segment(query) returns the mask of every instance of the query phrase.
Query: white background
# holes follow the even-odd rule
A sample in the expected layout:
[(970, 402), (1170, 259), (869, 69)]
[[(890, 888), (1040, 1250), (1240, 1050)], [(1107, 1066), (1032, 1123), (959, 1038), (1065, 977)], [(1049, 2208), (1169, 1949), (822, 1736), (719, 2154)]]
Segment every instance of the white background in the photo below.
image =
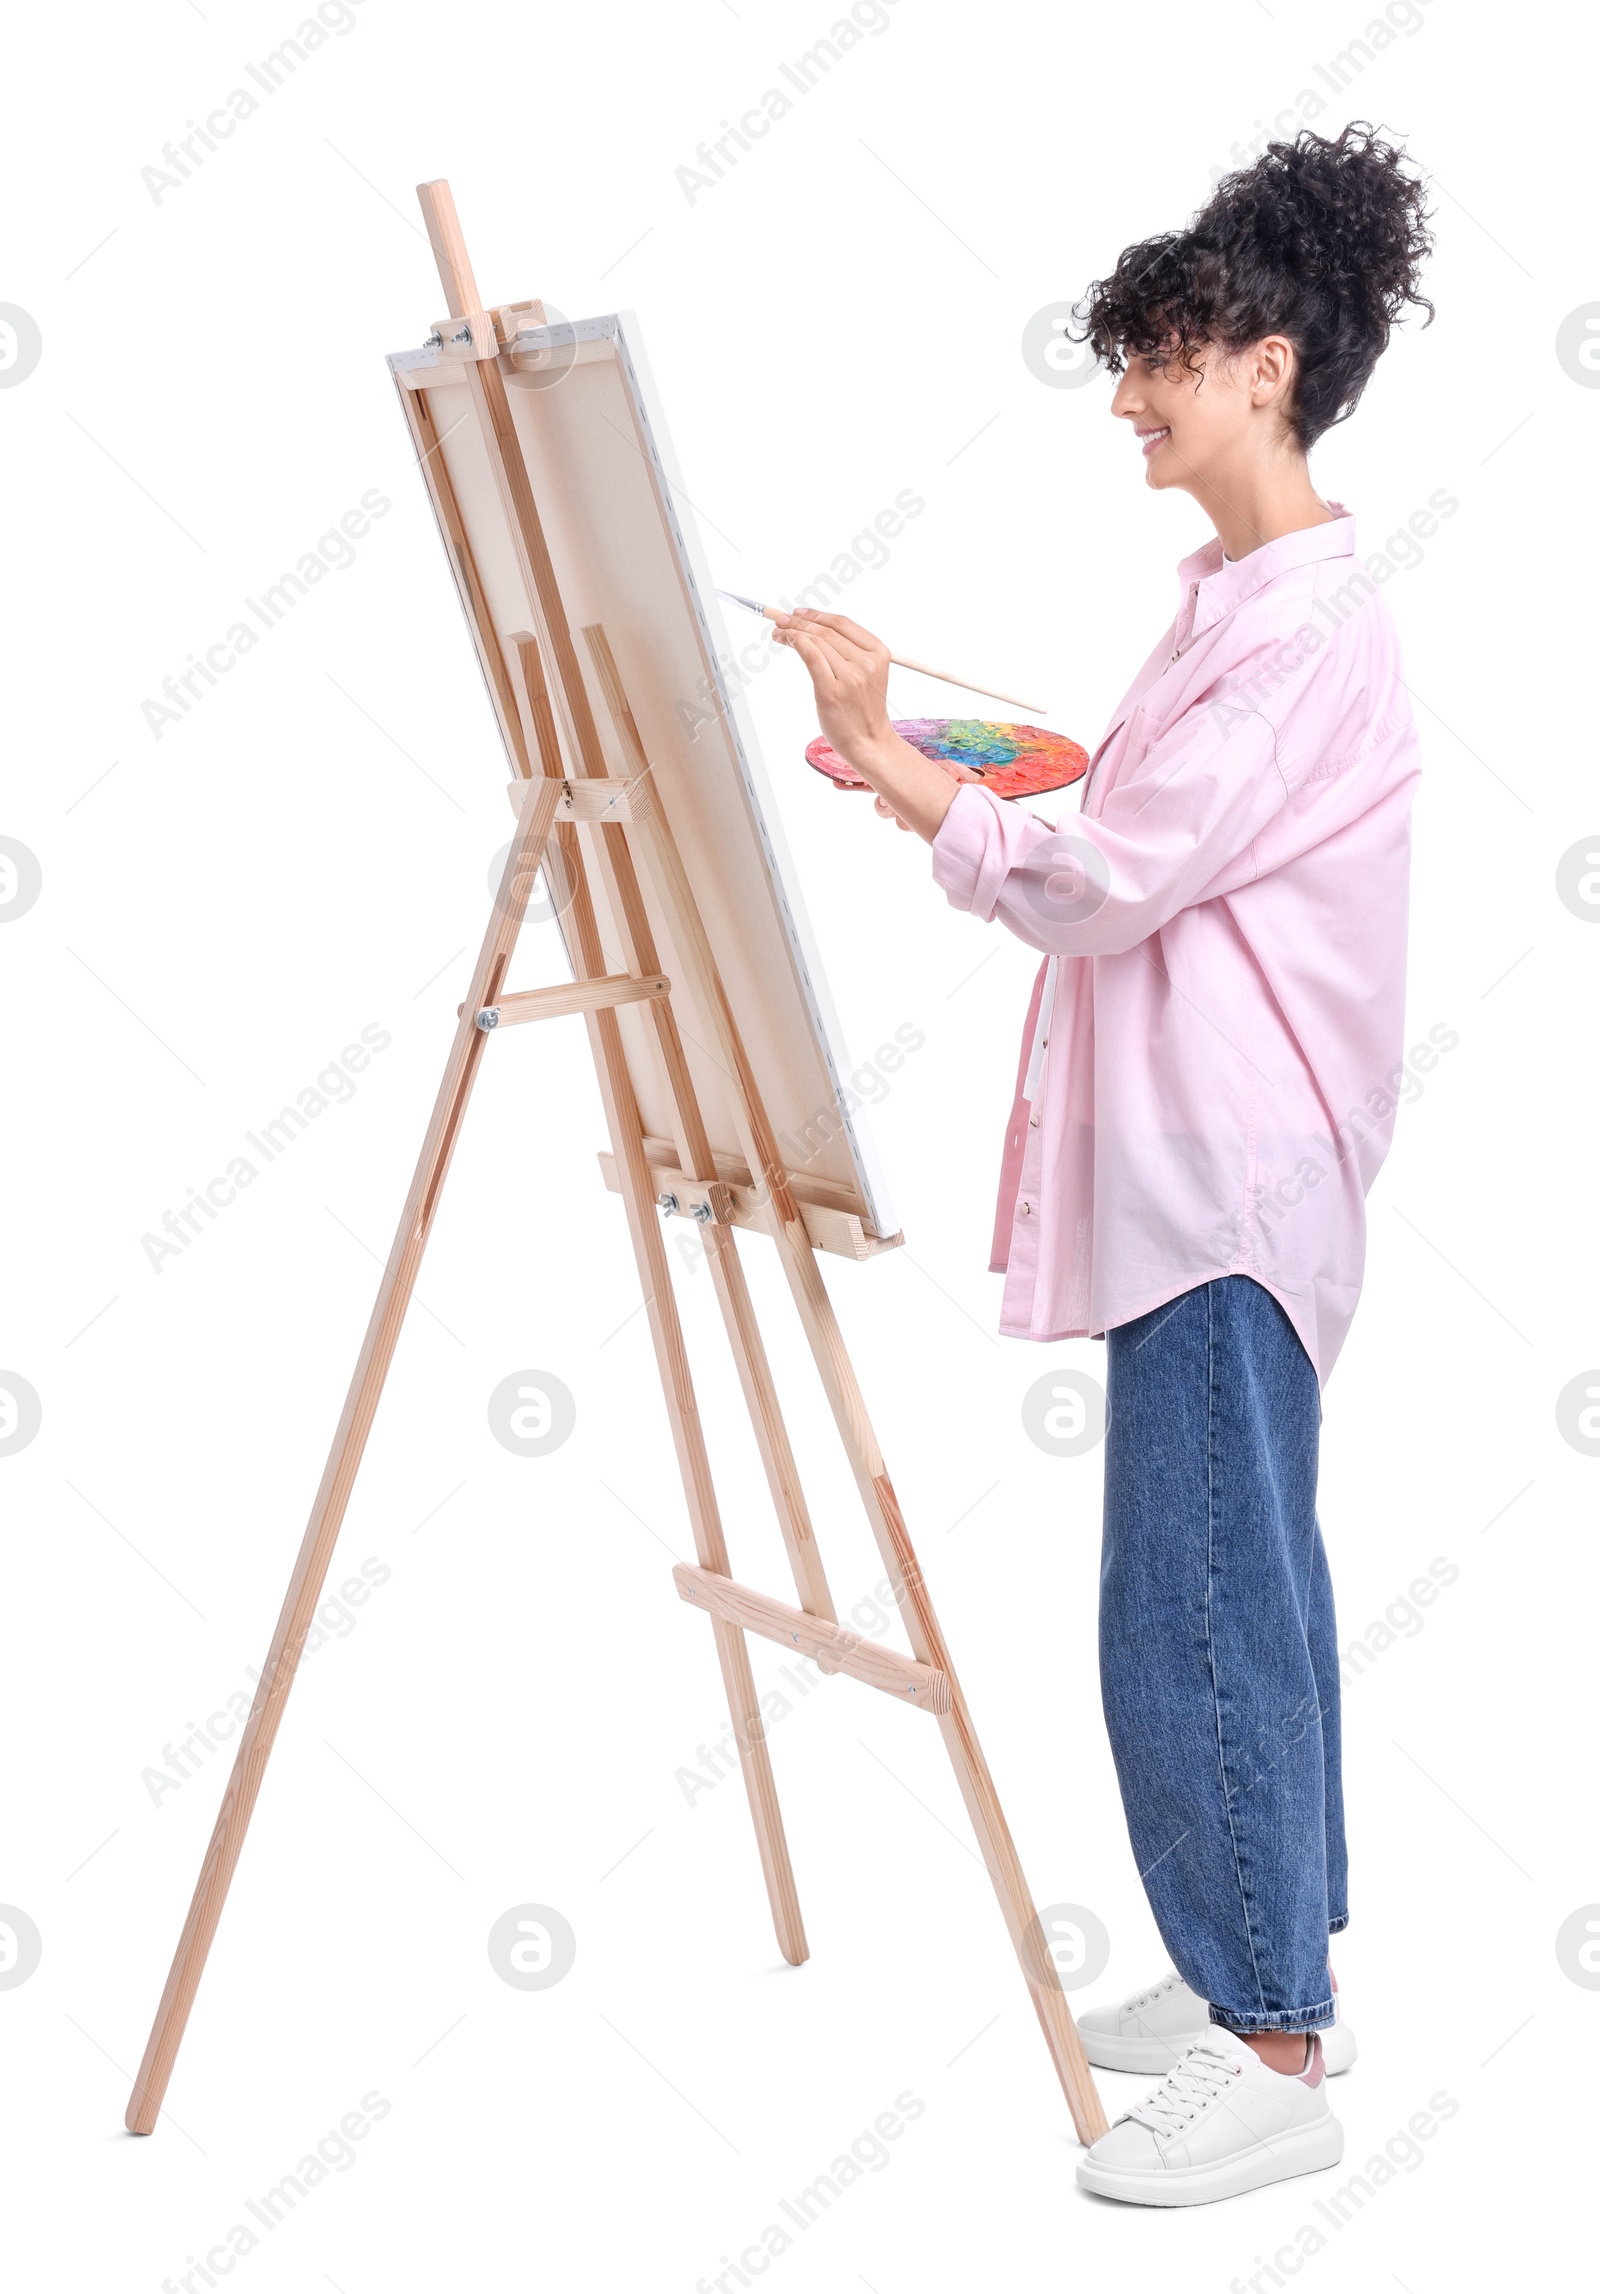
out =
[[(829, 7), (747, 0), (552, 12), (373, 0), (159, 202), (140, 174), (296, 29), (293, 5), (161, 5), (31, 13), (13, 31), (1, 295), (39, 323), (38, 371), (4, 395), (8, 681), (1, 830), (38, 856), (43, 893), (2, 935), (10, 1092), (0, 1366), (42, 1397), (42, 1431), (4, 1459), (6, 1797), (0, 1891), (43, 1935), (38, 1972), (0, 1996), (5, 2233), (19, 2287), (158, 2290), (244, 2222), (260, 2233), (228, 2284), (360, 2293), (452, 2283), (691, 2292), (909, 2090), (923, 2113), (760, 2280), (781, 2292), (1107, 2284), (1229, 2289), (1318, 2221), (1309, 2284), (1434, 2290), (1562, 2275), (1599, 2001), (1557, 1965), (1556, 1929), (1600, 1890), (1588, 1813), (1596, 1463), (1560, 1437), (1555, 1396), (1595, 1363), (1593, 928), (1556, 897), (1559, 858), (1597, 828), (1592, 728), (1576, 683), (1593, 640), (1594, 393), (1558, 364), (1557, 326), (1596, 295), (1582, 26), (1430, 0), (1339, 96), (1314, 75), (1364, 30), (1360, 7), (1246, 0), (1089, 15), (911, 0), (692, 202), (674, 173), (830, 28)], [(515, 1034), (490, 1052), (333, 1570), (390, 1572), (301, 1673), (156, 2137), (126, 2138), (121, 2113), (222, 1791), (226, 1751), (155, 1805), (143, 1772), (244, 1685), (265, 1651), (434, 1092), (506, 828), (504, 763), (382, 357), (423, 337), (442, 303), (411, 187), (448, 176), (487, 298), (542, 294), (569, 316), (634, 307), (718, 580), (792, 591), (909, 486), (927, 506), (850, 600), (895, 645), (1038, 696), (1088, 746), (1172, 611), (1174, 562), (1205, 536), (1188, 500), (1150, 495), (1105, 386), (1046, 388), (1020, 356), (1025, 322), (1203, 200), (1211, 177), (1305, 91), (1402, 133), (1437, 181), (1436, 325), (1399, 334), (1355, 419), (1313, 457), (1372, 554), (1442, 487), (1460, 508), (1390, 584), (1426, 751), (1416, 830), (1409, 1035), (1460, 1034), (1411, 1107), (1373, 1198), (1366, 1297), (1327, 1394), (1321, 1512), (1349, 1646), (1440, 1556), (1459, 1574), (1347, 1692), (1354, 1922), (1336, 1957), (1362, 2061), (1334, 2093), (1355, 2170), (1443, 2090), (1458, 2111), (1341, 2231), (1314, 2214), (1328, 2176), (1194, 2213), (1136, 2214), (1077, 2194), (1072, 2133), (934, 1730), (849, 1681), (823, 1684), (772, 1735), (812, 1962), (778, 1962), (740, 1785), (681, 1788), (726, 1721), (711, 1647), (669, 1577), (690, 1543), (620, 1208), (596, 1176), (603, 1126), (579, 1023)], [(909, 1021), (927, 1037), (871, 1118), (908, 1235), (903, 1253), (825, 1269), (1038, 1901), (1088, 1906), (1112, 1937), (1103, 1998), (1164, 1965), (1131, 1863), (1098, 1712), (1094, 1616), (1101, 1457), (1047, 1458), (1022, 1431), (1021, 1395), (1053, 1366), (1103, 1372), (1103, 1348), (1001, 1343), (987, 1237), (1032, 956), (945, 906), (920, 847), (803, 770), (808, 686), (778, 659), (750, 695), (849, 1042), (860, 1059)], [(881, 1574), (765, 1245), (749, 1262), (841, 1604)], [(676, 1267), (738, 1571), (781, 1593), (783, 1561), (706, 1277)], [(374, 487), (391, 511), (213, 693), (155, 741), (140, 707)], [(158, 1273), (140, 1242), (371, 1022), (393, 1039), (357, 1085)], [(524, 1367), (555, 1373), (577, 1397), (576, 1433), (549, 1459), (513, 1458), (489, 1435), (487, 1394)], [(552, 1990), (512, 1990), (488, 1962), (490, 1924), (529, 1901), (572, 1923), (577, 1963)], [(274, 2232), (245, 2210), (373, 2090), (390, 2111)], [(519, 984), (564, 976), (550, 927), (526, 934)], [(899, 677), (902, 714), (949, 708), (949, 691)]]

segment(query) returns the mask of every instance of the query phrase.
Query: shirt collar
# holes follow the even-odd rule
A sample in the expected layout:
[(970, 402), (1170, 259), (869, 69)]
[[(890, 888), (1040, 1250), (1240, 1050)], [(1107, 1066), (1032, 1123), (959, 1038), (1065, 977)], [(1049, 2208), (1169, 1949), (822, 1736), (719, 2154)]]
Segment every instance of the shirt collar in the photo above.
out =
[[(1202, 633), (1283, 572), (1322, 559), (1354, 555), (1355, 522), (1342, 503), (1330, 502), (1336, 518), (1279, 537), (1231, 563), (1225, 563), (1220, 539), (1216, 537), (1180, 562), (1177, 570), (1180, 589), (1179, 620), (1190, 622), (1183, 639)], [(1190, 619), (1190, 590), (1196, 591)]]

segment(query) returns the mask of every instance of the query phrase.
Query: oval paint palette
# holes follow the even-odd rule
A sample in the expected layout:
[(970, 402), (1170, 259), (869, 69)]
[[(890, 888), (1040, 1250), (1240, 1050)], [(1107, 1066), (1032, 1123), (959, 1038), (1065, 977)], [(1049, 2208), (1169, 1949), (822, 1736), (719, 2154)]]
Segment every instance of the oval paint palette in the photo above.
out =
[[(1089, 755), (1080, 745), (1059, 734), (1029, 725), (983, 720), (934, 718), (894, 721), (894, 730), (915, 749), (932, 760), (964, 766), (998, 797), (1009, 799), (1042, 794), (1071, 785), (1084, 775)], [(819, 735), (805, 750), (806, 761), (841, 789), (864, 789), (870, 785)]]

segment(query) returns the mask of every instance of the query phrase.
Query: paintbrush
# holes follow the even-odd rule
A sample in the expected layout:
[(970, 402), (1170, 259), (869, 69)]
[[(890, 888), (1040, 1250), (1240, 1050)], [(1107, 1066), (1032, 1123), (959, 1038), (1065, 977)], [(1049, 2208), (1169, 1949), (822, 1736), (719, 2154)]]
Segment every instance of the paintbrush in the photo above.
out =
[[(938, 669), (917, 660), (890, 652), (889, 658), (891, 663), (915, 672), (1022, 708), (1037, 716), (1049, 713), (1044, 705), (1031, 704), (1015, 696)], [(775, 622), (783, 610), (719, 588), (716, 595)]]

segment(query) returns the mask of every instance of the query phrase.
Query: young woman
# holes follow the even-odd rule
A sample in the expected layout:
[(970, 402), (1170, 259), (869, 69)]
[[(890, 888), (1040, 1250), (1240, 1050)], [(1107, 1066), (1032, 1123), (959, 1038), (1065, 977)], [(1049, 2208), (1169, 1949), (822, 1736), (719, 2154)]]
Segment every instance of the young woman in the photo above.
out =
[(1003, 925), (1046, 955), (1029, 1010), (1003, 1168), (993, 1265), (1005, 1273), (1002, 1331), (1042, 1341), (1105, 1335), (1109, 1396), (1100, 1633), (1103, 1700), (1133, 1852), (1175, 1972), (1081, 2025), (1091, 2062), (1168, 2075), (1089, 2150), (1077, 2173), (1086, 2189), (1139, 2203), (1190, 2204), (1336, 2163), (1343, 2147), (1323, 2078), (1355, 2056), (1337, 2017), (1327, 1939), (1347, 1922), (1334, 1603), (1315, 1508), (1321, 1392), (1353, 1317), (1364, 1265), (1364, 1197), (1389, 1146), (1401, 1070), (1410, 808), (1419, 762), (1393, 625), (1357, 554), (1353, 519), (1313, 487), (1307, 449), (1353, 409), (1405, 306), (1433, 311), (1418, 289), (1428, 210), (1399, 150), (1358, 124), (1329, 140), (1306, 131), (1225, 180), (1190, 227), (1129, 248), (1078, 309), (1083, 338), (1118, 381), (1111, 412), (1134, 430), (1150, 487), (1188, 492), (1216, 535), (1180, 565), (1177, 616), (1131, 684), (1091, 762), (1080, 807), (1056, 828), (925, 759), (896, 735), (886, 713), (886, 648), (846, 617), (798, 611), (776, 627), (812, 675), (822, 731), (877, 792), (877, 810), (930, 842), (934, 877), (954, 905)]

